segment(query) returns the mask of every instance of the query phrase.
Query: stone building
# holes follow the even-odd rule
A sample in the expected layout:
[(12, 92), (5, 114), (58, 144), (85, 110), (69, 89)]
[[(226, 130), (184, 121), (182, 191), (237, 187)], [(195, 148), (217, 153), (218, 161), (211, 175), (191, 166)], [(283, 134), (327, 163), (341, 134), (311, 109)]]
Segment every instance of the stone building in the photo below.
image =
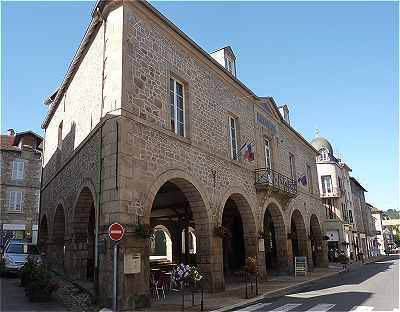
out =
[(315, 149), (319, 151), (316, 161), (318, 174), (318, 180), (321, 199), (324, 207), (324, 212), (325, 234), (328, 238), (328, 252), (330, 261), (335, 261), (340, 250), (343, 250), (350, 259), (354, 260), (356, 255), (355, 244), (353, 234), (356, 233), (357, 225), (357, 221), (354, 216), (353, 202), (350, 181), (350, 175), (351, 170), (346, 163), (334, 156), (333, 149), (331, 145), (327, 139), (322, 137), (321, 138), (317, 132), (317, 136), (311, 142)]
[(373, 255), (384, 255), (385, 253), (385, 245), (384, 236), (383, 229), (384, 231), (383, 224), (383, 211), (382, 211), (375, 207), (369, 204), (367, 205), (370, 207), (373, 220), (376, 238), (374, 246), (375, 248), (375, 254)]
[(0, 217), (0, 246), (4, 244), (8, 238), (27, 239), (37, 242), (38, 226), (41, 172), (42, 164), (42, 138), (38, 135), (30, 131), (22, 132), (16, 134), (13, 129), (9, 129), (6, 135), (0, 135), (0, 188), (1, 194)]
[[(326, 244), (323, 240), (323, 211), (320, 199), (315, 159), (317, 152), (290, 124), (287, 106), (281, 106), (282, 115), (273, 98), (258, 96), (237, 79), (236, 59), (230, 46), (209, 55), (148, 3), (141, 1), (101, 1), (96, 6), (88, 29), (61, 85), (45, 102), (49, 110), (42, 126), (46, 130), (39, 239), (43, 247), (47, 249), (49, 262), (72, 278), (93, 281), (99, 297), (110, 303), (112, 279), (112, 244), (107, 237), (107, 227), (114, 222), (121, 222), (126, 229), (125, 237), (119, 244), (118, 302), (121, 308), (134, 308), (149, 291), (152, 265), (158, 264), (155, 258), (164, 256), (167, 261), (195, 264), (204, 276), (203, 282), (209, 291), (219, 291), (245, 264), (247, 256), (256, 256), (260, 275), (293, 272), (293, 256), (306, 256), (310, 268), (327, 265)], [(156, 229), (154, 242), (148, 239), (148, 228)], [(136, 266), (128, 266), (128, 259), (135, 259)], [(153, 246), (165, 240), (165, 246)]]
[(357, 231), (355, 239), (355, 244), (357, 253), (361, 253), (365, 260), (369, 255), (368, 239), (371, 235), (370, 230), (368, 223), (367, 212), (367, 207), (364, 193), (368, 191), (353, 177), (350, 177), (352, 194), (353, 198), (354, 211), (356, 217)]

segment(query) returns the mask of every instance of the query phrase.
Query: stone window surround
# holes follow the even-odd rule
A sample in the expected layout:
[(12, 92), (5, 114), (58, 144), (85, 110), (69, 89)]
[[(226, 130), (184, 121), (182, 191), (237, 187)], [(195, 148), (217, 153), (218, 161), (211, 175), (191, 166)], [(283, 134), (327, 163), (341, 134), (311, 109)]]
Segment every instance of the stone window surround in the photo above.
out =
[(17, 158), (18, 159), (14, 159), (12, 163), (12, 174), (11, 179), (14, 180), (24, 180), (24, 175), (25, 163), (23, 159)]
[(170, 68), (169, 73), (166, 81), (166, 85), (168, 106), (167, 107), (168, 125), (167, 129), (172, 130), (170, 125), (171, 123), (171, 118), (169, 104), (170, 106), (169, 99), (169, 95), (170, 89), (169, 85), (170, 83), (170, 79), (174, 79), (183, 85), (183, 90), (184, 112), (184, 135), (183, 137), (174, 132), (177, 137), (191, 139), (191, 129), (192, 107), (189, 83), (181, 76), (171, 69)]
[[(24, 194), (22, 191), (14, 190), (9, 190), (7, 199), (8, 197), (7, 213), (23, 213), (24, 211), (23, 207), (24, 201)], [(14, 207), (11, 207), (11, 193), (14, 192), (14, 198), (19, 193), (21, 197), (20, 202), (20, 207), (18, 211), (15, 207), (17, 201), (15, 200), (13, 204)]]
[[(227, 138), (229, 143), (228, 146), (228, 152), (227, 154), (230, 160), (235, 163), (239, 163), (241, 159), (241, 152), (239, 152), (239, 150), (242, 144), (241, 145), (240, 134), (240, 128), (239, 117), (233, 113), (229, 111), (228, 110), (226, 121), (227, 119), (227, 124), (226, 128), (227, 130), (228, 138)], [(231, 135), (231, 130), (230, 123), (231, 119), (235, 119), (236, 134), (237, 154), (237, 159), (234, 159), (232, 154)]]

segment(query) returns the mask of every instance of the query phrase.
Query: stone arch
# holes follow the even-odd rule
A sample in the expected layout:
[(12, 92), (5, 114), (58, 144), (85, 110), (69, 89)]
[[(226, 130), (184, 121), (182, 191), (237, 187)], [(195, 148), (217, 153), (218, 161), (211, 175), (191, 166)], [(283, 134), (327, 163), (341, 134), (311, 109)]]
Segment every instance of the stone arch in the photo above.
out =
[(65, 239), (66, 221), (64, 207), (61, 203), (57, 205), (53, 219), (52, 232), (52, 262), (56, 270), (60, 271), (64, 270), (65, 246)]
[(40, 221), (39, 229), (39, 233), (38, 244), (41, 252), (45, 254), (47, 258), (48, 248), (49, 239), (48, 230), (48, 226), (47, 215), (45, 214), (43, 214)]
[(238, 193), (239, 189), (230, 189), (222, 198), (221, 206), (218, 212), (218, 225), (221, 225), (228, 229), (230, 236), (222, 239), (222, 255), (224, 267), (224, 272), (229, 274), (241, 269), (245, 264), (245, 256), (257, 256), (257, 226), (249, 200), (245, 193)]
[(312, 258), (312, 262), (313, 266), (317, 267), (321, 267), (325, 265), (326, 262), (324, 258), (324, 249), (323, 232), (321, 229), (319, 221), (316, 215), (312, 214), (310, 218), (310, 236), (311, 244)]
[[(206, 194), (202, 185), (193, 178), (193, 177), (181, 170), (168, 170), (161, 174), (153, 183), (144, 202), (144, 210), (142, 222), (146, 224), (156, 224), (151, 220), (153, 211), (165, 209), (160, 197), (171, 191), (177, 194), (184, 202), (185, 206), (190, 212), (190, 219), (196, 232), (197, 242), (197, 248), (194, 260), (198, 268), (202, 273), (206, 284), (208, 284), (210, 290), (214, 291), (219, 288), (215, 270), (215, 261), (212, 260), (213, 255), (212, 250), (213, 239), (211, 236), (211, 224), (209, 214), (209, 205)], [(144, 275), (144, 279), (148, 281), (147, 268)], [(185, 253), (186, 262), (190, 260)], [(177, 240), (181, 230), (179, 230), (179, 234), (175, 236)]]
[(266, 203), (262, 220), (263, 224), (264, 241), (265, 259), (265, 266), (268, 273), (288, 273), (288, 260), (287, 237), (287, 232), (284, 220), (284, 216), (281, 208), (279, 204), (276, 200), (272, 199)]
[(80, 279), (86, 279), (92, 281), (94, 277), (94, 263), (95, 223), (96, 214), (95, 205), (95, 196), (93, 192), (94, 189), (85, 183), (81, 188), (77, 196), (73, 209), (71, 225), (72, 231), (72, 239), (66, 248), (66, 259), (70, 262), (69, 269), (74, 277)]
[(172, 236), (168, 228), (165, 226), (161, 224), (159, 224), (154, 227), (155, 238), (154, 241), (154, 248), (157, 249), (156, 243), (157, 244), (158, 243), (157, 240), (156, 232), (158, 231), (162, 231), (165, 237), (165, 251), (166, 255), (165, 256), (167, 260), (172, 261)]
[(291, 239), (292, 245), (292, 250), (293, 258), (298, 256), (302, 256), (309, 257), (308, 251), (307, 240), (307, 232), (305, 224), (303, 217), (301, 213), (298, 209), (294, 209), (291, 215), (290, 232)]

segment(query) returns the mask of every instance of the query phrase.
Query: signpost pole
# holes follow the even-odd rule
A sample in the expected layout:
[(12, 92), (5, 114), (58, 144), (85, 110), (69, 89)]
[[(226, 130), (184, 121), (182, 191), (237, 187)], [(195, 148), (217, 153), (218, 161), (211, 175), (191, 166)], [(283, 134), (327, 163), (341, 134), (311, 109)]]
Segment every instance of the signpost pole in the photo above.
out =
[(117, 265), (118, 247), (118, 242), (115, 242), (114, 246), (113, 263), (113, 306), (113, 311), (117, 311)]

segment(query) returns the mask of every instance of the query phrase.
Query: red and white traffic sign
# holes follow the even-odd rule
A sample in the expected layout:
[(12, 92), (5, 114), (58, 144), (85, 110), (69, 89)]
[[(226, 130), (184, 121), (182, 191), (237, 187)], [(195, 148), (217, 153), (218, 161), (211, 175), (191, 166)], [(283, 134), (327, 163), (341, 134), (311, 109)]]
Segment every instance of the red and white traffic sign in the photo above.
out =
[(118, 223), (114, 223), (110, 225), (108, 229), (108, 232), (110, 239), (114, 241), (118, 241), (122, 239), (125, 231), (124, 227), (120, 224)]

